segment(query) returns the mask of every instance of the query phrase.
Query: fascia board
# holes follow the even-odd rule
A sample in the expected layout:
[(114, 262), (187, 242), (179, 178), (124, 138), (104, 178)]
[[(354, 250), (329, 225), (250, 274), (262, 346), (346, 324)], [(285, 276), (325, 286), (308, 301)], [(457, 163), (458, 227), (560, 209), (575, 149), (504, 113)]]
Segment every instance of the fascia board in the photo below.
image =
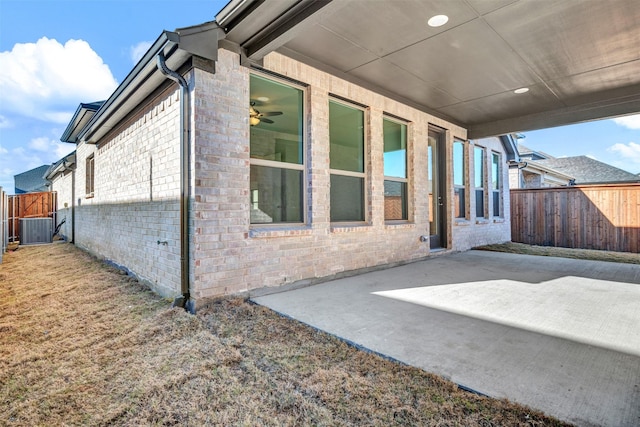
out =
[(158, 53), (169, 45), (176, 44), (180, 37), (175, 33), (164, 31), (153, 44), (124, 80), (96, 113), (78, 136), (78, 140), (93, 143), (97, 142), (95, 137), (96, 133), (102, 129), (105, 122), (111, 115), (113, 108), (119, 105), (122, 98), (128, 96), (138, 85), (135, 84), (137, 80), (144, 79), (156, 68), (155, 62), (155, 58)]

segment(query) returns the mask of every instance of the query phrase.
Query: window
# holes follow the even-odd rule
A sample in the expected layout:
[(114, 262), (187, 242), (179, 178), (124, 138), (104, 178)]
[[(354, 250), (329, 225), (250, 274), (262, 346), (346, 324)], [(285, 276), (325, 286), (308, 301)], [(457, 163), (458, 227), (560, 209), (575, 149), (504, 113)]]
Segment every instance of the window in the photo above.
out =
[(466, 193), (465, 178), (466, 174), (465, 161), (465, 155), (464, 142), (456, 139), (453, 144), (453, 163), (454, 185), (454, 210), (455, 218), (466, 218)]
[(501, 183), (500, 176), (501, 171), (500, 168), (500, 156), (498, 153), (492, 152), (492, 168), (491, 172), (492, 182), (491, 186), (492, 190), (492, 212), (494, 217), (501, 217), (500, 190)]
[(383, 121), (384, 145), (384, 208), (385, 220), (408, 220), (407, 195), (407, 188), (408, 184), (407, 175), (407, 125), (385, 118)]
[(332, 222), (347, 221), (365, 221), (365, 180), (364, 111), (330, 99), (329, 108), (330, 156), (330, 218)]
[(476, 146), (474, 149), (474, 182), (476, 201), (476, 218), (485, 218), (485, 193), (484, 189), (485, 173), (485, 148)]
[(86, 158), (86, 172), (85, 170), (86, 178), (86, 190), (85, 192), (87, 196), (93, 196), (94, 191), (95, 171), (94, 155), (93, 154)]
[(304, 167), (303, 106), (303, 89), (256, 75), (250, 75), (250, 103), (248, 107), (250, 127), (250, 215), (252, 224), (286, 223), (304, 223)]

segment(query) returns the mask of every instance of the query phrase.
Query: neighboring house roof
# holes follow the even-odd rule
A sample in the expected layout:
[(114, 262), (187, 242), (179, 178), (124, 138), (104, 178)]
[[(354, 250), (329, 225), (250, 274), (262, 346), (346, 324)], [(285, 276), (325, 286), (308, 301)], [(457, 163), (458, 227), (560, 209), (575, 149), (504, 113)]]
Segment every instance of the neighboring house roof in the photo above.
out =
[(14, 175), (15, 190), (15, 194), (20, 194), (32, 192), (48, 191), (47, 185), (50, 182), (43, 178), (49, 167), (49, 165), (43, 165), (22, 173)]
[(553, 156), (543, 152), (534, 150), (520, 143), (517, 144), (517, 149), (521, 159), (538, 160), (553, 158)]
[(517, 143), (514, 137), (510, 133), (505, 135), (501, 135), (499, 138), (505, 150), (507, 156), (507, 160), (516, 162), (520, 161), (519, 156)]
[(545, 174), (550, 175), (560, 180), (565, 181), (575, 180), (574, 176), (565, 172), (553, 168), (548, 166), (543, 165), (540, 161), (532, 161), (530, 160), (525, 162), (526, 165), (521, 170), (541, 174)]
[(639, 176), (610, 165), (591, 158), (586, 156), (576, 156), (574, 157), (552, 158), (553, 159), (535, 160), (536, 163), (572, 176), (575, 178), (575, 184), (615, 183), (624, 182), (640, 182)]
[(65, 156), (50, 166), (48, 168), (43, 177), (48, 180), (52, 180), (59, 174), (63, 172), (72, 168), (75, 163), (76, 159), (76, 153), (75, 151)]

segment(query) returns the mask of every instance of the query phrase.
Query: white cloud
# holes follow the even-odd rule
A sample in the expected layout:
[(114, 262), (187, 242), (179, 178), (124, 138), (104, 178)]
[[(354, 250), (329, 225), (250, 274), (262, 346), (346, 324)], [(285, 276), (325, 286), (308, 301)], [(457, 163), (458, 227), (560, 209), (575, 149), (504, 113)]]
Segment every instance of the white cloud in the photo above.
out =
[(43, 37), (35, 43), (15, 44), (11, 51), (0, 52), (0, 91), (3, 95), (3, 101), (0, 112), (4, 114), (15, 114), (47, 121), (66, 124), (80, 102), (89, 102), (106, 99), (118, 85), (108, 67), (85, 40), (69, 40), (63, 45), (54, 39)]
[(12, 127), (12, 123), (5, 117), (6, 116), (0, 115), (0, 129), (3, 128), (8, 128)]
[(32, 150), (44, 153), (43, 157), (46, 163), (53, 163), (72, 151), (76, 146), (68, 143), (63, 143), (59, 141), (45, 137), (39, 137), (33, 139), (28, 143), (28, 147)]
[(51, 146), (54, 141), (51, 140), (45, 137), (41, 137), (33, 139), (29, 142), (29, 148), (34, 149), (32, 150), (47, 152), (50, 150)]
[(612, 119), (616, 124), (622, 126), (626, 127), (630, 129), (640, 129), (640, 114), (635, 114), (637, 115), (633, 115), (622, 117)]
[(56, 142), (55, 149), (54, 154), (55, 152), (55, 160), (53, 161), (56, 161), (60, 159), (73, 151), (76, 147), (76, 146), (68, 143)]
[(627, 144), (617, 143), (606, 150), (616, 154), (619, 159), (615, 161), (615, 165), (625, 170), (635, 173), (640, 172), (640, 144), (634, 142), (630, 142)]
[(130, 57), (134, 65), (138, 63), (140, 59), (141, 59), (151, 46), (153, 44), (150, 42), (144, 41), (130, 47)]
[(0, 146), (0, 186), (13, 190), (13, 176), (37, 167), (55, 162), (71, 152), (75, 149), (75, 144), (63, 143), (47, 137), (39, 137), (33, 139), (27, 144), (27, 148), (22, 146), (10, 149)]

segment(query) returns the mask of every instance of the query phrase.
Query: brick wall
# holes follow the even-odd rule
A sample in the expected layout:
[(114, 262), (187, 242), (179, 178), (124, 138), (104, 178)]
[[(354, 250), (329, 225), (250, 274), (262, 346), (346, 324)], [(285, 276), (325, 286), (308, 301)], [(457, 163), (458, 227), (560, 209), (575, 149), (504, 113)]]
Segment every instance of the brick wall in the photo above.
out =
[[(485, 148), (485, 192), (488, 192), (488, 197), (485, 197), (485, 210), (488, 214), (486, 218), (476, 218), (476, 195), (473, 186), (467, 186), (466, 197), (466, 219), (454, 219), (453, 224), (452, 236), (455, 249), (461, 251), (467, 250), (477, 246), (493, 243), (501, 243), (511, 240), (509, 185), (509, 171), (502, 144), (497, 136), (473, 141), (467, 144), (468, 166), (467, 184), (472, 183), (475, 171), (473, 157), (473, 146), (479, 146)], [(494, 217), (492, 211), (491, 166), (491, 152), (500, 153), (500, 182), (500, 200), (501, 216)]]
[[(179, 90), (173, 85), (133, 113), (126, 121), (96, 145), (79, 144), (77, 148), (76, 193), (76, 244), (100, 256), (125, 267), (162, 295), (177, 295), (180, 289), (179, 173), (180, 169), (179, 122), (180, 113)], [(86, 158), (94, 154), (95, 186), (93, 196), (85, 194)]]
[[(239, 55), (220, 49), (215, 74), (195, 67), (187, 76), (192, 88), (191, 188), (190, 245), (192, 293), (199, 304), (215, 296), (333, 276), (356, 270), (421, 259), (431, 254), (428, 242), (422, 242), (420, 236), (429, 235), (429, 200), (427, 194), (427, 137), (430, 124), (446, 130), (447, 162), (445, 180), (447, 184), (448, 251), (465, 250), (476, 245), (509, 240), (510, 233), (506, 158), (498, 139), (483, 141), (484, 147), (502, 153), (504, 219), (475, 220), (471, 207), (476, 204), (472, 188), (467, 191), (468, 218), (454, 221), (451, 150), (454, 138), (466, 140), (466, 130), (395, 101), (275, 53), (268, 55), (264, 61), (265, 69), (308, 85), (305, 97), (305, 175), (306, 223), (300, 225), (250, 226), (250, 182), (249, 69), (240, 65)], [(163, 295), (177, 295), (180, 286), (179, 173), (179, 90), (173, 85), (133, 113), (97, 145), (79, 144), (77, 148), (76, 191), (76, 244), (127, 268)], [(329, 93), (366, 106), (366, 223), (339, 226), (330, 222), (329, 126)], [(384, 222), (383, 119), (385, 112), (408, 122), (408, 200), (409, 222)], [(92, 195), (85, 194), (86, 158), (94, 155), (95, 187)], [(467, 174), (474, 174), (470, 161)], [(467, 143), (468, 154), (472, 152), (472, 144)]]
[(524, 185), (522, 181), (523, 181), (521, 177), (522, 172), (516, 167), (515, 167), (509, 170), (509, 187), (510, 189), (514, 189), (523, 188)]
[[(307, 222), (302, 226), (250, 226), (250, 170), (248, 108), (249, 104), (249, 69), (240, 66), (238, 55), (221, 49), (215, 75), (197, 69), (195, 73), (195, 134), (193, 223), (193, 260), (192, 275), (195, 285), (194, 297), (199, 300), (215, 296), (329, 276), (353, 270), (419, 259), (430, 255), (429, 244), (420, 241), (420, 236), (429, 234), (427, 185), (427, 136), (429, 123), (447, 130), (447, 144), (452, 145), (453, 138), (466, 139), (466, 130), (276, 53), (269, 54), (264, 61), (265, 69), (308, 85), (306, 97), (306, 176)], [(329, 217), (329, 93), (366, 105), (367, 153), (366, 165), (367, 221), (364, 225), (332, 226)], [(384, 223), (383, 135), (382, 124), (384, 112), (408, 120), (409, 221), (405, 223)], [(465, 250), (477, 244), (509, 240), (508, 213), (504, 220), (479, 222), (470, 217), (466, 225), (454, 225), (454, 221), (449, 221), (450, 250)], [(487, 147), (502, 152), (501, 144), (497, 139), (487, 142)], [(506, 162), (502, 168), (505, 195), (508, 182)], [(449, 199), (453, 205), (452, 177), (448, 176)], [(503, 212), (509, 212), (508, 197), (504, 197)], [(453, 217), (453, 206), (446, 211)]]

